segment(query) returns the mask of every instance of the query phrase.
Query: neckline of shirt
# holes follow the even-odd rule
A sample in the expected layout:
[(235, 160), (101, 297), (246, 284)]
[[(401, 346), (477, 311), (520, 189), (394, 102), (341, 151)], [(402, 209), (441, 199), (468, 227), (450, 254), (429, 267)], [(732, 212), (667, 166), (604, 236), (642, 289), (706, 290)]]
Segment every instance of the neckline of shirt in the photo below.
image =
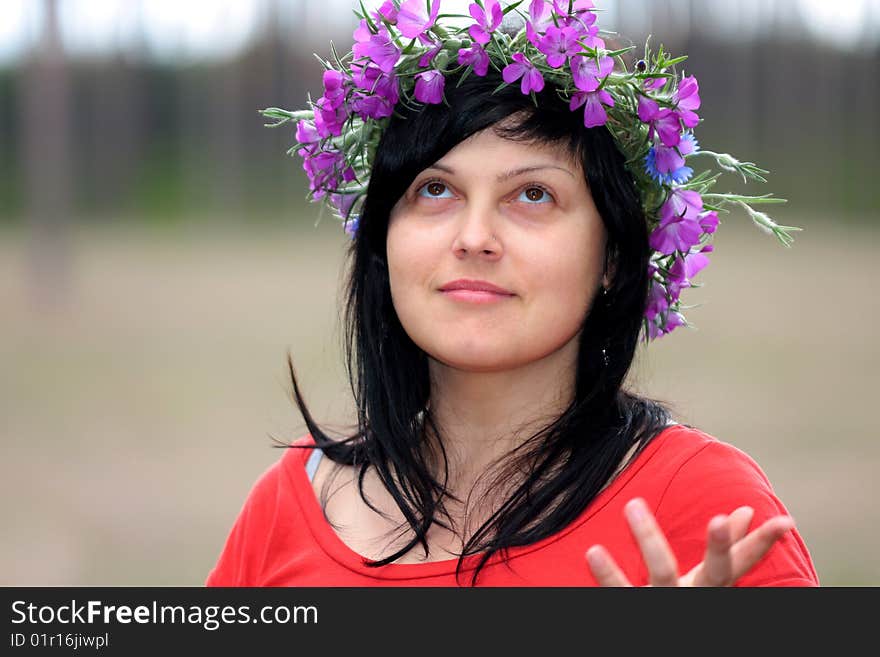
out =
[[(306, 465), (309, 457), (316, 450), (292, 449), (286, 454), (284, 470), (288, 476), (309, 531), (324, 553), (345, 568), (360, 575), (376, 579), (393, 579), (400, 580), (430, 578), (454, 573), (458, 562), (458, 558), (417, 563), (393, 563), (378, 567), (371, 567), (364, 564), (368, 559), (351, 548), (342, 540), (328, 522), (308, 476)], [(508, 552), (508, 559), (514, 559), (552, 544), (584, 523), (610, 501), (654, 455), (665, 437), (673, 433), (670, 428), (685, 426), (678, 423), (671, 423), (666, 425), (646, 447), (593, 501), (584, 512), (564, 529), (531, 545), (513, 547)], [(462, 565), (462, 572), (473, 571), (483, 554), (466, 556)], [(312, 445), (316, 443), (310, 433), (293, 442), (298, 445)], [(501, 554), (495, 553), (484, 567), (489, 568), (501, 560)]]

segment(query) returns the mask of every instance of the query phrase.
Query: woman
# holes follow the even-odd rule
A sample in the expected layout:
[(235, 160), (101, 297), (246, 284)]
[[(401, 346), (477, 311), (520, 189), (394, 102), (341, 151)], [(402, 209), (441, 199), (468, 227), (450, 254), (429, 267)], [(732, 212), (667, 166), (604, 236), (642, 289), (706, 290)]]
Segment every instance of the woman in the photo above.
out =
[[(386, 119), (369, 166), (369, 183), (352, 237), (346, 313), (346, 352), (360, 426), (343, 441), (327, 436), (309, 414), (290, 364), (296, 400), (309, 430), (254, 485), (207, 585), (382, 586), (819, 585), (808, 551), (760, 467), (745, 453), (696, 428), (674, 422), (664, 404), (632, 394), (624, 386), (652, 301), (652, 235), (644, 207), (645, 192), (610, 130), (594, 125), (559, 99), (565, 88), (551, 80), (527, 91), (500, 69), (463, 76), (459, 70), (445, 73), (444, 103), (395, 103), (395, 116), (361, 118)], [(388, 3), (372, 18), (405, 34), (407, 4)], [(493, 3), (486, 3), (481, 26), (491, 32)], [(352, 220), (351, 204), (339, 203), (343, 217)], [(337, 86), (325, 79), (325, 103)], [(543, 25), (533, 10), (531, 29)]]

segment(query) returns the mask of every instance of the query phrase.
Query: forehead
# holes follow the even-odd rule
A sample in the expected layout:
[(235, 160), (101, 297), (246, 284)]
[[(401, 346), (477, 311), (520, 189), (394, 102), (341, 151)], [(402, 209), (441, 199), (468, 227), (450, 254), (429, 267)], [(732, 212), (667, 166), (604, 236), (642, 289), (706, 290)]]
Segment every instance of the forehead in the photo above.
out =
[(542, 164), (550, 164), (573, 171), (579, 167), (570, 154), (563, 143), (552, 144), (514, 140), (500, 136), (490, 127), (475, 134), (459, 143), (437, 162), (440, 166), (455, 169), (477, 169), (482, 173), (496, 170), (506, 170), (516, 166), (526, 166)]

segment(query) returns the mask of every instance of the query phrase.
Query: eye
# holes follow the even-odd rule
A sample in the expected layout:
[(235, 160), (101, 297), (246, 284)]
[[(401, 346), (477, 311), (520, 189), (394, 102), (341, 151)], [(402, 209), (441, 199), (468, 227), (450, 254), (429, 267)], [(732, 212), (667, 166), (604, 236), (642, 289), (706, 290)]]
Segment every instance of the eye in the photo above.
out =
[[(448, 191), (448, 190), (445, 184), (439, 181), (433, 180), (425, 183), (420, 187), (418, 196), (425, 198), (451, 198), (448, 196), (438, 196), (439, 193), (444, 190)], [(422, 191), (427, 191), (427, 194), (423, 194)]]
[(552, 195), (542, 186), (534, 184), (530, 184), (528, 187), (524, 188), (518, 200), (522, 200), (524, 199), (527, 204), (537, 205), (549, 202), (553, 199)]

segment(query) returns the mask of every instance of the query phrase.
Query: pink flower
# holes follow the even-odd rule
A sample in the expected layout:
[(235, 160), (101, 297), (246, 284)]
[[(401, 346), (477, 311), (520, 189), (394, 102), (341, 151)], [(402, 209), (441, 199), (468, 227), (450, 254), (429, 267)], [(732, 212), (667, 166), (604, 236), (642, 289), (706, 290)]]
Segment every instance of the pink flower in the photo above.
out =
[(359, 59), (366, 57), (373, 61), (385, 73), (391, 73), (400, 56), (401, 51), (393, 42), (387, 28), (383, 25), (379, 26), (378, 33), (372, 34), (367, 26), (366, 21), (362, 19), (360, 26), (353, 34), (357, 41), (352, 48), (353, 55)]
[(503, 80), (509, 84), (522, 77), (521, 90), (523, 94), (527, 94), (533, 91), (540, 92), (544, 87), (544, 80), (542, 75), (532, 62), (527, 59), (523, 53), (517, 52), (512, 55), (514, 62), (508, 65), (503, 69), (502, 74)]
[(584, 32), (595, 23), (597, 18), (595, 14), (590, 11), (594, 8), (594, 3), (590, 0), (575, 0), (571, 7), (571, 13), (569, 13), (569, 0), (554, 0), (554, 8), (556, 13), (560, 17), (559, 21), (561, 25), (577, 27), (578, 32)]
[(673, 210), (676, 215), (682, 215), (693, 219), (697, 219), (704, 209), (701, 195), (697, 191), (683, 189), (675, 187), (666, 202), (671, 205)]
[(699, 86), (695, 77), (691, 76), (687, 76), (682, 79), (675, 94), (674, 99), (676, 106), (676, 112), (686, 127), (692, 128), (699, 124), (699, 116), (693, 111), (700, 107), (701, 101), (699, 94)]
[(427, 12), (425, 0), (407, 0), (401, 4), (397, 17), (397, 26), (400, 32), (407, 38), (416, 38), (428, 31), (435, 23), (439, 10), (440, 0), (432, 0), (430, 16)]
[(672, 311), (660, 314), (652, 321), (648, 321), (648, 338), (653, 339), (669, 333), (677, 327), (685, 325), (684, 317), (676, 311)]
[(331, 69), (324, 72), (323, 77), (324, 95), (330, 108), (336, 109), (344, 102), (346, 90), (345, 87), (345, 77), (342, 72)]
[(700, 214), (698, 217), (701, 227), (705, 233), (713, 234), (716, 230), (719, 222), (717, 212), (713, 211), (709, 211)]
[(421, 69), (427, 67), (437, 54), (443, 48), (443, 44), (440, 40), (432, 43), (432, 46), (419, 60), (418, 64)]
[(581, 47), (578, 41), (578, 31), (572, 27), (559, 28), (551, 25), (537, 46), (538, 50), (546, 55), (548, 65), (554, 68), (559, 68), (572, 56), (580, 51)]
[(320, 137), (313, 121), (301, 120), (297, 123), (296, 130), (296, 139), (299, 144), (313, 144), (319, 141)]
[(660, 213), (660, 223), (652, 232), (649, 239), (650, 247), (662, 254), (668, 255), (677, 251), (685, 253), (689, 251), (691, 247), (699, 243), (702, 230), (698, 221), (694, 218), (677, 213), (671, 200), (668, 200), (662, 207)]
[(574, 82), (576, 87), (582, 91), (591, 92), (596, 90), (601, 84), (600, 78), (606, 77), (612, 72), (614, 63), (611, 57), (605, 56), (600, 57), (598, 65), (595, 58), (582, 55), (577, 55), (571, 58), (571, 68)]
[(691, 286), (690, 280), (698, 273), (709, 264), (709, 258), (701, 251), (691, 252), (682, 257), (676, 257), (670, 269), (670, 273), (669, 280), (674, 282), (681, 288)]
[(392, 24), (397, 24), (398, 12), (391, 0), (386, 0), (377, 12), (377, 14)]
[(490, 33), (496, 30), (500, 25), (503, 19), (503, 13), (498, 0), (486, 0), (484, 4), (486, 8), (485, 10), (475, 3), (469, 4), (469, 13), (477, 23), (469, 27), (468, 33), (474, 41), (482, 45), (486, 44), (491, 40)]
[(585, 127), (598, 127), (606, 124), (607, 120), (607, 113), (604, 106), (614, 107), (615, 102), (612, 96), (606, 90), (603, 89), (591, 92), (581, 91), (576, 92), (572, 97), (570, 103), (570, 110), (573, 111), (583, 105), (585, 106), (584, 113), (584, 123)]
[(678, 146), (681, 138), (680, 132), (681, 128), (679, 115), (674, 111), (668, 108), (660, 109), (657, 102), (645, 96), (640, 95), (638, 102), (638, 115), (641, 121), (649, 125), (649, 139), (653, 139), (656, 131), (664, 145), (668, 147)]
[(458, 63), (461, 65), (473, 65), (473, 69), (477, 76), (483, 77), (487, 74), (489, 65), (489, 56), (480, 44), (476, 43), (470, 48), (463, 48), (458, 51)]
[(442, 102), (445, 83), (445, 79), (442, 73), (434, 68), (417, 74), (414, 94), (416, 99), (423, 103), (430, 104), (438, 104)]

